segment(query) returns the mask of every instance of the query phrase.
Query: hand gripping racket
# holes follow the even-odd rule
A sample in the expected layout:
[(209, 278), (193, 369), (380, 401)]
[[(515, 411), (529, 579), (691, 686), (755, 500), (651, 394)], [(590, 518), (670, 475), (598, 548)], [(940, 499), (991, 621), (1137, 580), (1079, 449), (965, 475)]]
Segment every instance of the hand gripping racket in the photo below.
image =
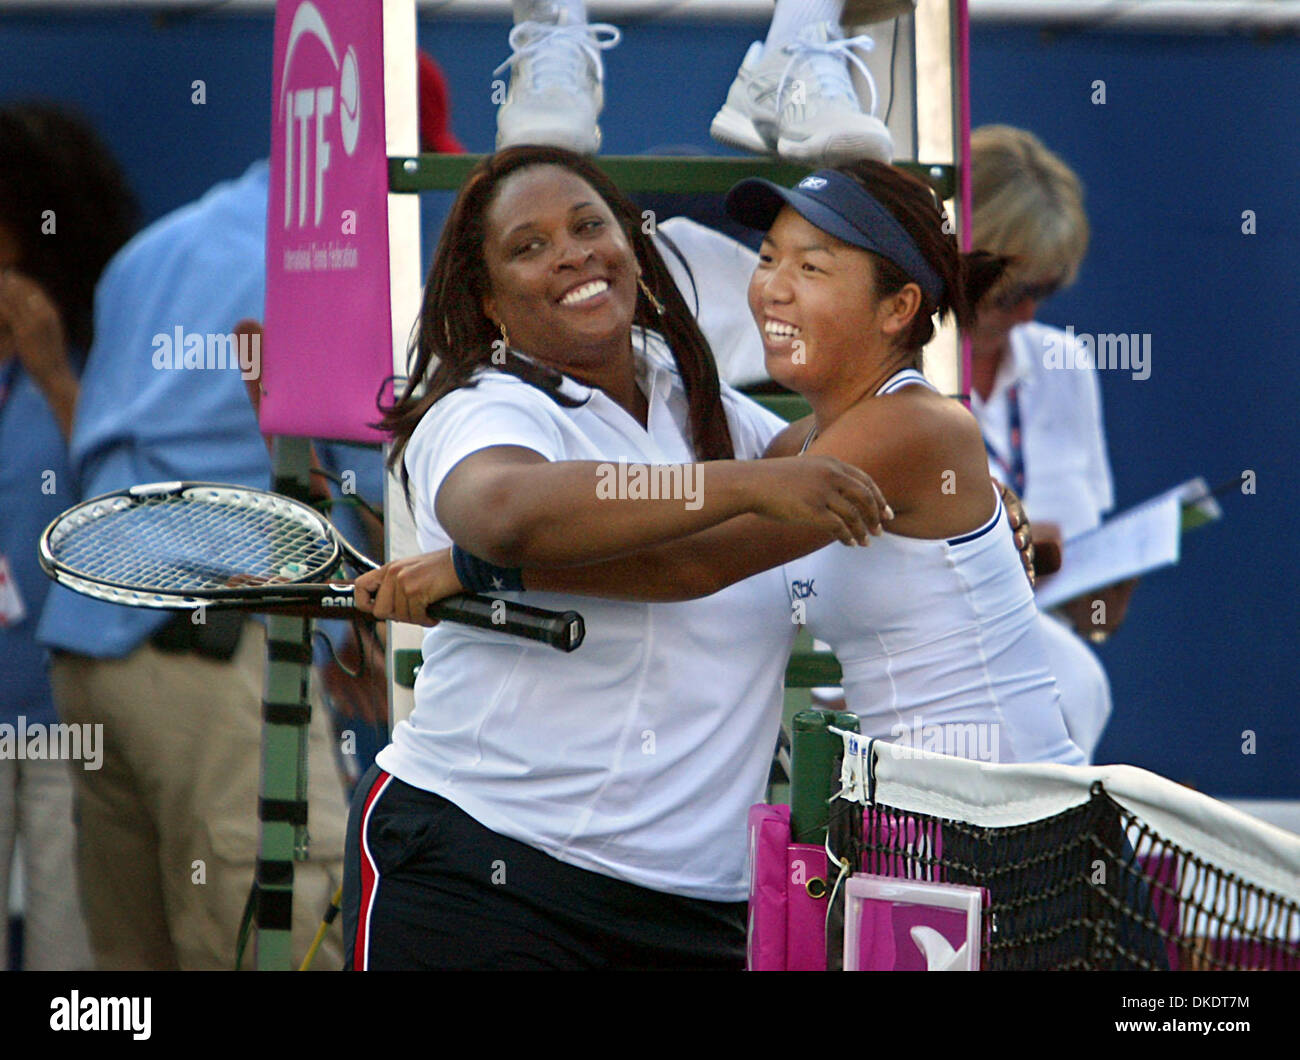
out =
[[(264, 490), (210, 483), (165, 482), (136, 486), (90, 499), (64, 512), (47, 527), (39, 541), (39, 560), (46, 574), (71, 590), (113, 603), (155, 609), (191, 610), (198, 608), (345, 617), (355, 608), (352, 584), (334, 581), (343, 562), (361, 571), (379, 566), (351, 546), (323, 516), (306, 504)], [(468, 593), (430, 604), (428, 617), (529, 638), (571, 653), (586, 635), (583, 617), (575, 611), (556, 612)]]

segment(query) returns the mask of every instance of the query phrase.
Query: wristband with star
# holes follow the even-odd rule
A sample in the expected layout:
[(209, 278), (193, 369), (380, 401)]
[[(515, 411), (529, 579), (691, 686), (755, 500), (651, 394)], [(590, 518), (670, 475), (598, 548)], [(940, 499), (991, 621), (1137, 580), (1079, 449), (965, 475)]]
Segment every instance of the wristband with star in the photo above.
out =
[(456, 574), (463, 587), (469, 592), (478, 593), (516, 591), (524, 591), (520, 568), (509, 568), (495, 565), (472, 554), (457, 545), (453, 545), (452, 560)]

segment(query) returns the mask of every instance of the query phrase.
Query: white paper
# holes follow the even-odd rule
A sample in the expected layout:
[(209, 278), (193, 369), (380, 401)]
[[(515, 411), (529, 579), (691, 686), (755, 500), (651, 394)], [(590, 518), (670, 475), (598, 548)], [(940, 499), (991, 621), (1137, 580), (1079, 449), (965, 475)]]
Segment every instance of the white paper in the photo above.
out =
[(1058, 572), (1042, 581), (1035, 597), (1040, 610), (1048, 610), (1091, 590), (1177, 563), (1179, 559), (1182, 515), (1182, 497), (1188, 488), (1185, 484), (1151, 499), (1064, 543), (1062, 549), (1062, 566)]

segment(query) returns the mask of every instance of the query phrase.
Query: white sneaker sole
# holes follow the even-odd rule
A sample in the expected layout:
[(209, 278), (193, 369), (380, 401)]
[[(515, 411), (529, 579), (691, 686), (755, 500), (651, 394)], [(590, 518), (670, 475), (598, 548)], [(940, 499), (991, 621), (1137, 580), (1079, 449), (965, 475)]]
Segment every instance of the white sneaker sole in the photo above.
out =
[(798, 140), (781, 137), (778, 142), (777, 153), (782, 159), (817, 166), (835, 166), (865, 159), (889, 163), (893, 161), (893, 141), (886, 127), (881, 122), (878, 130), (862, 130), (851, 132), (835, 133)]
[(725, 104), (712, 121), (710, 131), (712, 138), (729, 146), (759, 154), (772, 154), (772, 147), (760, 135), (751, 120)]
[(552, 146), (564, 148), (579, 154), (588, 155), (598, 155), (602, 138), (601, 130), (597, 127), (589, 131), (580, 133), (570, 128), (549, 128), (534, 125), (512, 137), (507, 137), (499, 129), (496, 140), (496, 150), (527, 144)]

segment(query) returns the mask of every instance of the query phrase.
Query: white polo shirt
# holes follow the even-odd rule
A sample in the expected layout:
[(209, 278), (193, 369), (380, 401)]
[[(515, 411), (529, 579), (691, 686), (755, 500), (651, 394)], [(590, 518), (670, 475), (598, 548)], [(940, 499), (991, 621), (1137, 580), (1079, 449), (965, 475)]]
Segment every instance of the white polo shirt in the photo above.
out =
[[(1009, 388), (1017, 384), (1025, 478), (1023, 502), (1030, 519), (1058, 522), (1066, 539), (1100, 524), (1102, 514), (1114, 506), (1112, 475), (1106, 449), (1099, 385), (1094, 368), (1047, 368), (1047, 353), (1073, 341), (1065, 332), (1034, 321), (1013, 327), (1009, 335), (1010, 355), (1000, 365), (987, 403), (972, 392), (970, 408), (979, 421), (986, 440), (1002, 460), (990, 459), (990, 474), (1010, 485), (1005, 466), (1011, 459)], [(1072, 356), (1063, 358), (1065, 365), (1078, 363)]]
[[(486, 827), (540, 849), (562, 861), (655, 890), (715, 901), (745, 900), (746, 814), (762, 797), (779, 726), (782, 678), (796, 629), (790, 619), (779, 567), (704, 599), (679, 603), (631, 603), (547, 593), (501, 594), (539, 607), (578, 610), (586, 618), (586, 642), (572, 654), (499, 633), (444, 623), (426, 633), (412, 716), (399, 724), (377, 763), (399, 779), (450, 800)], [(491, 445), (525, 446), (553, 460), (676, 463), (694, 460), (686, 439), (687, 405), (680, 381), (663, 342), (653, 335), (641, 360), (650, 412), (646, 429), (603, 393), (566, 378), (561, 391), (583, 403), (570, 409), (514, 377), (494, 371), (439, 401), (421, 420), (406, 450), (419, 548), (429, 552), (451, 544), (435, 517), (433, 501), (444, 477), (463, 457)], [(758, 458), (783, 422), (723, 385), (723, 401), (738, 457)]]

